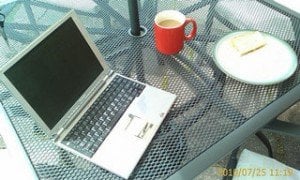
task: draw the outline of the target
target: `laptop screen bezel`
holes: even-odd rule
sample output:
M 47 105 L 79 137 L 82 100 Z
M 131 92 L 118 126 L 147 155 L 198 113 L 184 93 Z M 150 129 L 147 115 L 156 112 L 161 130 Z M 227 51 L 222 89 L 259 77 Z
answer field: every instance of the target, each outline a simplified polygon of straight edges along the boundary
M 56 135 L 63 127 L 71 121 L 73 121 L 76 117 L 89 102 L 92 97 L 97 93 L 99 89 L 103 84 L 103 79 L 111 73 L 111 69 L 109 67 L 105 62 L 98 49 L 90 37 L 87 31 L 79 19 L 74 10 L 71 10 L 70 12 L 57 22 L 49 28 L 42 34 L 25 48 L 24 50 L 19 53 L 14 57 L 6 64 L 1 68 L 0 79 L 4 84 L 8 88 L 12 94 L 21 104 L 44 131 L 50 136 Z M 98 76 L 84 93 L 80 97 L 75 103 L 65 114 L 51 130 L 33 108 L 26 100 L 12 83 L 5 75 L 5 72 L 16 63 L 21 60 L 23 56 L 24 56 L 28 53 L 54 31 L 70 18 L 74 21 L 77 27 L 86 41 L 93 52 L 97 58 L 99 63 L 103 68 L 103 72 L 98 75 Z

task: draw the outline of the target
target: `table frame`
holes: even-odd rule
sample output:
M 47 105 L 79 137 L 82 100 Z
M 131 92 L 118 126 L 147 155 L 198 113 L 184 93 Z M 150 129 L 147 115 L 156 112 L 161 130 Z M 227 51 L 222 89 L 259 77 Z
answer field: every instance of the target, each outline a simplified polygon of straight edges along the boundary
M 282 112 L 299 100 L 300 94 L 300 85 L 298 85 L 282 96 L 255 115 L 237 129 L 226 136 L 220 141 L 213 145 L 211 147 L 170 176 L 169 179 L 191 179 L 198 175 L 201 172 L 240 145 L 245 139 L 275 118 Z M 102 1 L 95 1 L 103 7 L 103 12 L 97 12 L 100 13 L 106 13 L 118 20 L 118 22 L 127 27 L 131 24 L 131 31 L 140 30 L 140 26 L 139 23 L 134 24 L 135 19 L 139 19 L 137 11 L 133 12 L 129 21 L 123 17 L 109 6 Z M 168 57 L 158 54 L 156 54 L 161 63 L 167 62 L 171 62 L 170 65 L 175 67 L 180 65 L 173 63 L 174 58 L 180 59 L 181 63 L 192 69 L 195 73 L 204 78 L 204 81 L 210 83 L 215 84 L 208 79 L 205 79 L 205 75 L 201 76 L 204 72 L 198 67 L 189 61 L 186 57 L 179 55 L 172 57 Z M 38 25 L 34 19 L 29 17 L 31 26 L 17 23 L 7 23 L 7 26 L 13 29 L 27 29 L 34 30 L 37 28 L 44 31 L 48 26 Z M 195 40 L 198 41 L 214 42 L 219 36 L 211 35 L 209 28 L 207 28 L 204 34 L 197 36 Z M 186 14 L 203 7 L 215 1 L 201 1 L 180 11 Z M 137 79 L 145 82 L 145 78 L 143 75 L 143 69 L 138 66 L 130 65 L 124 68 L 123 74 L 126 75 L 130 72 L 130 69 L 135 68 L 139 71 Z M 25 34 L 18 33 L 17 31 L 8 32 L 9 38 L 14 38 L 25 42 L 29 42 L 33 39 L 28 39 Z M 89 33 L 102 33 L 111 37 L 120 32 L 116 30 L 108 31 L 105 29 L 98 28 L 96 29 L 88 29 Z M 116 57 L 129 52 L 131 48 L 138 46 L 133 43 L 132 47 L 122 49 L 108 56 L 106 60 L 111 61 Z M 199 54 L 209 60 L 211 58 L 207 53 L 205 48 L 195 48 Z M 129 0 L 127 5 L 134 10 L 137 10 L 138 4 L 137 0 Z M 135 58 L 136 63 L 132 64 L 138 64 L 140 60 L 137 54 L 141 54 L 142 49 L 137 49 L 136 54 L 132 54 Z M 189 82 L 195 89 L 209 89 L 206 87 L 195 87 L 199 85 L 194 82 Z M 33 18 L 33 15 L 29 5 L 26 5 L 26 12 Z M 203 98 L 200 94 L 191 100 L 192 101 L 199 102 Z M 195 47 L 199 46 L 196 42 L 188 42 L 187 44 L 191 47 Z M 47 4 L 39 2 L 31 2 L 38 6 L 44 7 Z M 223 82 L 225 76 L 218 75 L 219 79 L 215 80 L 218 82 Z M 210 89 L 212 92 L 210 98 L 213 100 L 217 90 Z M 200 110 L 196 117 L 200 117 L 206 112 Z M 183 105 L 172 111 L 179 111 L 180 109 L 184 109 L 185 105 Z M 105 24 L 109 27 L 109 19 L 103 19 Z M 246 118 L 237 112 L 233 112 L 243 119 Z M 58 8 L 57 6 L 47 5 L 48 8 Z M 206 24 L 209 26 L 213 25 L 208 20 Z M 68 8 L 61 8 L 62 11 L 68 11 Z M 155 4 L 151 8 L 157 11 Z M 215 65 L 207 60 L 211 67 Z M 208 107 L 214 102 L 211 102 L 205 105 Z M 77 11 L 78 13 L 85 14 L 86 12 Z M 103 39 L 97 43 L 100 43 L 108 39 Z M 119 30 L 123 33 L 128 29 Z M 229 106 L 224 101 L 222 105 Z M 189 126 L 193 125 L 194 121 L 191 121 Z M 180 129 L 177 131 L 184 131 L 184 129 Z M 201 46 L 205 47 L 205 43 Z M 165 126 L 173 126 L 167 124 Z M 229 148 L 228 144 L 232 144 Z M 151 2 L 144 2 L 149 4 Z M 136 34 L 133 31 L 132 34 Z M 221 84 L 220 88 L 223 88 Z

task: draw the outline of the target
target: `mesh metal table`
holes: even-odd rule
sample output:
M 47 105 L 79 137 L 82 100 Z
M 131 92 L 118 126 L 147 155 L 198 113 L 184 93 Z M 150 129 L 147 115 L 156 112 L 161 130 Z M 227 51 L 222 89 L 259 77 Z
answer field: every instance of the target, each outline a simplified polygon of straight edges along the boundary
M 216 68 L 212 60 L 212 49 L 217 39 L 233 30 L 218 21 L 212 21 L 214 5 L 210 5 L 211 1 L 163 1 L 139 1 L 140 24 L 148 31 L 143 37 L 134 37 L 127 34 L 130 26 L 127 2 L 102 0 L 95 0 L 96 5 L 87 9 L 76 7 L 76 3 L 71 5 L 77 12 L 100 51 L 113 69 L 120 73 L 176 94 L 179 97 L 130 178 L 135 179 L 154 179 L 177 178 L 188 179 L 192 178 L 228 153 L 243 142 L 247 137 L 254 133 L 294 103 L 300 99 L 300 74 L 299 70 L 290 78 L 282 83 L 270 86 L 254 86 L 238 82 L 226 76 Z M 63 150 L 53 144 L 35 124 L 33 120 L 5 87 L 0 83 L 0 99 L 8 113 L 19 137 L 37 174 L 40 179 L 118 179 L 119 177 Z M 10 47 L 5 47 L 1 38 L 1 48 L 0 65 L 2 66 L 10 60 L 12 56 L 26 47 L 33 40 L 66 13 L 70 8 L 34 0 L 30 1 L 24 0 L 15 2 L 2 7 L 1 12 L 6 14 L 5 31 L 9 40 Z M 177 56 L 165 56 L 157 53 L 153 40 L 153 30 L 152 25 L 155 14 L 163 9 L 176 9 L 196 19 L 198 24 L 198 35 L 194 41 L 186 43 L 184 48 Z M 269 26 L 267 32 L 272 34 L 277 31 L 277 26 Z M 276 18 L 271 9 L 267 12 L 257 12 Z M 295 50 L 299 52 L 300 44 L 292 44 Z M 252 17 L 254 24 L 258 20 L 253 13 Z M 292 16 L 284 14 L 288 19 Z M 92 2 L 86 0 L 86 4 Z

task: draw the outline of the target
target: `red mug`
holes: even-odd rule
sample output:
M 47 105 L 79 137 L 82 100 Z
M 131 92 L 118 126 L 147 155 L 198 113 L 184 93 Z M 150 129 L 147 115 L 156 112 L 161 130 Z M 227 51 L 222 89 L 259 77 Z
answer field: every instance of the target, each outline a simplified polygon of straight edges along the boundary
M 185 15 L 178 11 L 172 10 L 166 10 L 159 13 L 155 16 L 154 24 L 154 28 L 155 42 L 157 50 L 161 53 L 166 55 L 170 55 L 179 53 L 183 47 L 185 41 L 193 39 L 195 37 L 197 30 L 197 25 L 194 19 L 190 18 L 186 18 Z M 191 34 L 186 35 L 185 32 L 185 27 L 190 23 L 192 23 L 192 29 L 190 33 Z

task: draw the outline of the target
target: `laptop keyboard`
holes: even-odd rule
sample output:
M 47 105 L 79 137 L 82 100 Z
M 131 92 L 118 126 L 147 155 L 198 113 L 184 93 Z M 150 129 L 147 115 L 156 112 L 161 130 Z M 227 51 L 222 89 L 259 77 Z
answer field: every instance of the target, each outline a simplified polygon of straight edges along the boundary
M 87 111 L 72 129 L 64 139 L 62 143 L 75 150 L 89 157 L 92 157 L 114 126 L 123 114 L 134 99 L 139 96 L 145 87 L 145 85 L 140 84 L 131 80 L 129 80 L 120 76 L 115 76 L 115 77 L 105 90 L 101 94 Z

